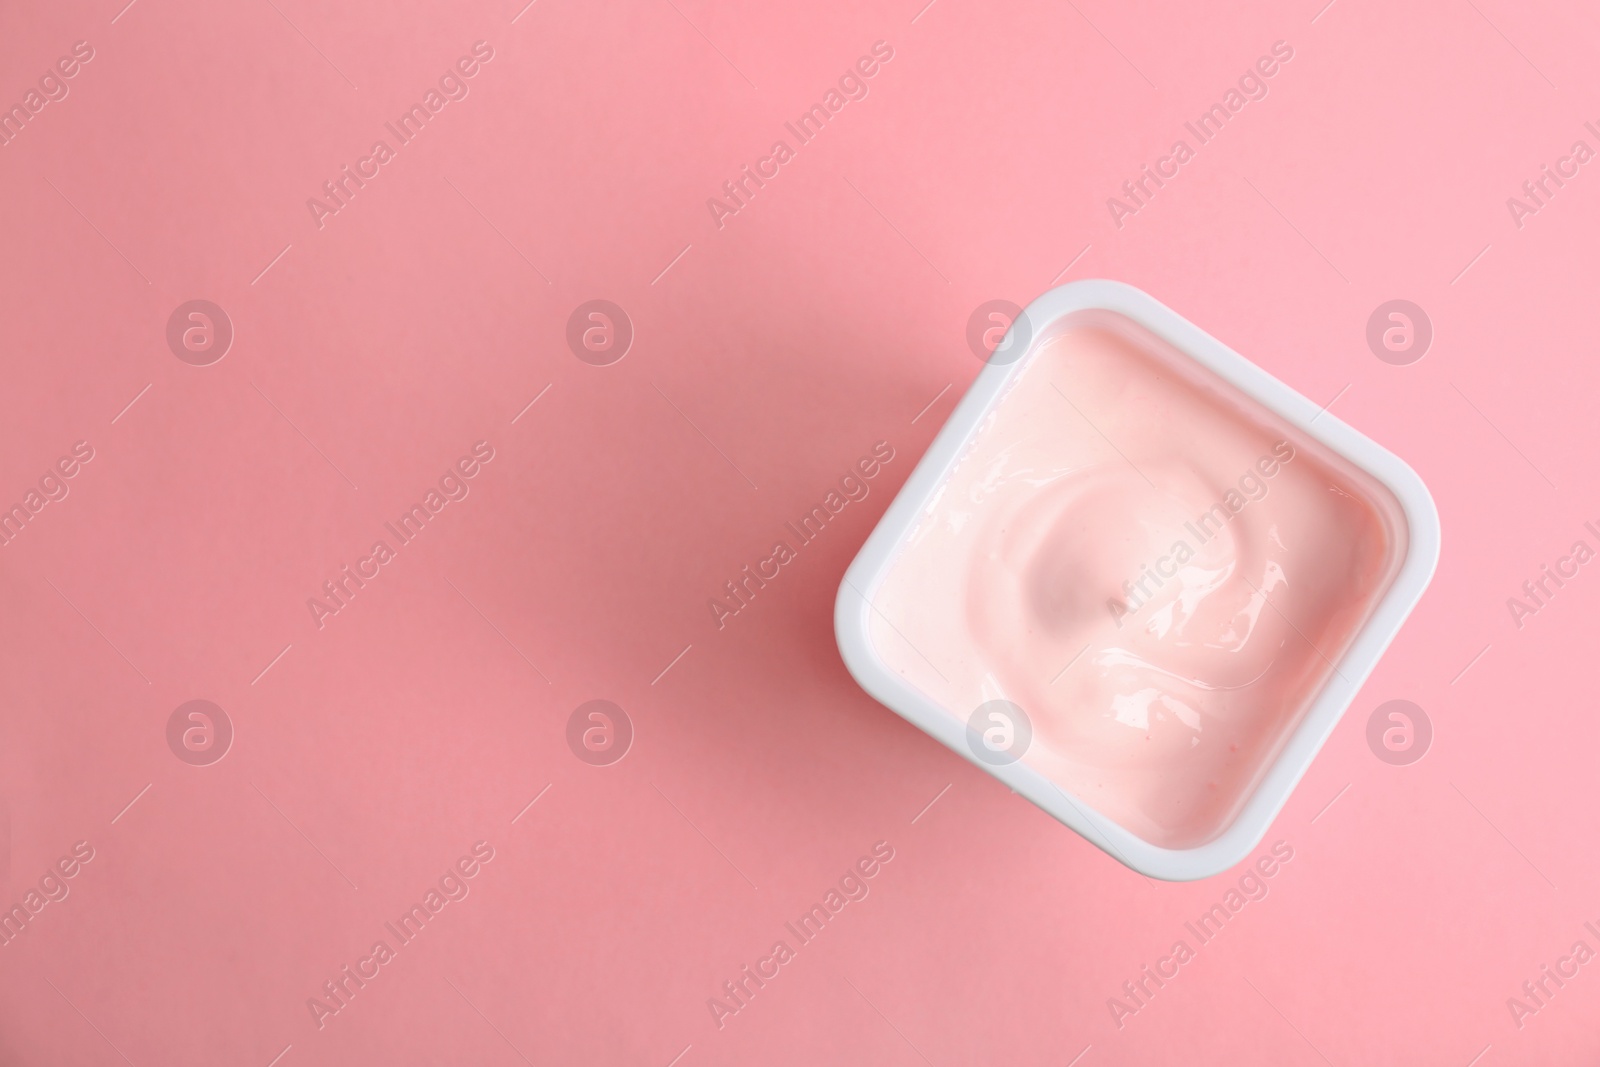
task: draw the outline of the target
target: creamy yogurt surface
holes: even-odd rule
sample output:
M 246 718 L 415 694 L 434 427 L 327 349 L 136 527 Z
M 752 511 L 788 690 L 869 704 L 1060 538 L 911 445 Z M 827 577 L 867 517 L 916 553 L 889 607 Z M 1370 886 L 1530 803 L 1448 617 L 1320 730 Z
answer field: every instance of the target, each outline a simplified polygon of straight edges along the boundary
M 992 411 L 924 513 L 873 597 L 871 636 L 881 660 L 963 722 L 986 701 L 1008 700 L 1026 713 L 1033 735 L 1022 758 L 1068 793 L 1152 844 L 1178 849 L 1200 845 L 1225 830 L 1320 691 L 1398 569 L 1405 548 L 1398 504 L 1384 487 L 1220 379 L 1119 315 L 1083 312 L 1042 343 Z

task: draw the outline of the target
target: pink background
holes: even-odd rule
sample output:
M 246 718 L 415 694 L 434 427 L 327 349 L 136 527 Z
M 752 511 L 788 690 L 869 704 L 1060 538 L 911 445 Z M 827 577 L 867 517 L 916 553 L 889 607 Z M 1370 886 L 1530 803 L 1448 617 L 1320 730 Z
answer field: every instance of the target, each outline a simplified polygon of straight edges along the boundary
M 1251 2 L 1203 13 L 1177 4 L 651 0 L 353 4 L 72 0 L 0 11 L 0 103 L 15 103 L 80 39 L 95 55 L 0 153 L 1 505 L 12 506 L 80 439 L 95 455 L 0 553 L 1 901 L 16 902 L 79 840 L 95 855 L 0 953 L 0 1063 L 9 1064 L 1038 1064 L 1571 1064 L 1600 1053 L 1600 964 L 1587 965 L 1519 1028 L 1505 1002 L 1600 920 L 1591 675 L 1600 578 L 1587 567 L 1519 630 L 1505 602 L 1600 519 L 1591 332 L 1600 180 L 1587 166 L 1519 229 L 1505 202 L 1600 119 L 1593 7 L 1486 0 Z M 1294 860 L 1120 1030 L 1106 1005 L 1238 879 L 1169 886 L 1133 874 L 865 696 L 843 670 L 830 633 L 834 588 L 854 552 L 980 365 L 963 338 L 973 308 L 1085 276 L 1135 283 L 1407 459 L 1435 492 L 1446 544 L 1436 581 L 1261 846 L 1288 841 Z M 880 439 L 897 451 L 872 489 L 720 631 L 708 602 Z M 1120 230 L 1105 204 L 1279 39 L 1295 50 L 1268 87 Z M 881 39 L 895 54 L 819 136 L 719 230 L 705 203 Z M 453 102 L 319 230 L 305 204 L 480 39 L 495 53 Z M 320 630 L 305 604 L 480 439 L 496 458 Z M 480 839 L 496 852 L 453 902 L 319 1030 L 308 1001 Z M 879 840 L 895 859 L 720 1030 L 706 1006 Z M 592 367 L 567 349 L 567 317 L 592 297 L 622 305 L 637 334 L 620 363 Z M 1392 367 L 1366 347 L 1367 316 L 1392 297 L 1418 302 L 1436 330 L 1425 359 Z M 1394 698 L 1424 707 L 1436 736 L 1420 763 L 1386 766 L 1364 740 L 1370 710 Z M 600 697 L 624 708 L 637 734 L 621 762 L 590 767 L 565 742 L 572 709 Z M 192 767 L 167 747 L 167 718 L 191 698 L 220 704 L 237 734 L 221 762 Z M 193 367 L 167 349 L 167 317 L 192 298 L 220 304 L 236 333 L 222 361 Z

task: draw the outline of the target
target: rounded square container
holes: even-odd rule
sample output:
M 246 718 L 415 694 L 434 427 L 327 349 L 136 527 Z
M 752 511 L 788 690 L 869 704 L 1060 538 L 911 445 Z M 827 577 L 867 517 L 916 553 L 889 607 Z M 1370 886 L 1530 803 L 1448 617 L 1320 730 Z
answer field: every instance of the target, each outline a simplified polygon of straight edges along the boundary
M 1439 520 L 1427 488 L 1405 463 L 1149 296 L 1122 283 L 1083 280 L 1051 290 L 1023 310 L 849 567 L 836 599 L 835 631 L 844 662 L 868 693 L 1136 871 L 1168 880 L 1193 880 L 1226 871 L 1253 850 L 1427 586 L 1440 554 Z

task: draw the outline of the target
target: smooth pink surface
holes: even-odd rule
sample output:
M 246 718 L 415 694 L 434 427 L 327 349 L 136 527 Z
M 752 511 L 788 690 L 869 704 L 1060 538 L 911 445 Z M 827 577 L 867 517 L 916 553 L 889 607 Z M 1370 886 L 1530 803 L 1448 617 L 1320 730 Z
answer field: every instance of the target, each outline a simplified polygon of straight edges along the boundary
M 874 597 L 870 629 L 877 656 L 961 723 L 979 715 L 977 743 L 987 743 L 980 704 L 1013 701 L 1031 723 L 1032 742 L 1020 757 L 1073 798 L 1161 848 L 1194 848 L 1226 831 L 1323 688 L 1404 560 L 1408 536 L 1398 502 L 1370 476 L 1121 315 L 1075 315 L 1041 342 L 926 508 Z M 1012 746 L 1016 727 L 1002 716 L 991 749 Z
M 58 1065 L 672 1063 L 1319 1064 L 1570 1064 L 1600 1055 L 1600 974 L 1588 963 L 1519 1027 L 1506 1003 L 1600 921 L 1591 668 L 1600 582 L 1587 563 L 1518 624 L 1506 603 L 1600 521 L 1592 341 L 1600 180 L 1589 163 L 1517 218 L 1506 201 L 1594 136 L 1600 10 L 1576 3 L 1078 4 L 629 2 L 309 3 L 66 2 L 0 9 L 0 102 L 18 101 L 81 40 L 95 53 L 0 153 L 2 380 L 0 503 L 20 502 L 82 440 L 94 453 L 0 554 L 0 800 L 9 826 L 4 899 L 20 901 L 84 841 L 93 853 L 0 956 L 0 1063 Z M 834 650 L 830 611 L 842 570 L 979 365 L 964 340 L 973 308 L 1091 275 L 1128 280 L 1407 459 L 1433 490 L 1446 533 L 1435 582 L 1268 836 L 1293 852 L 1247 894 L 1241 871 L 1194 885 L 1159 885 L 1136 875 L 860 693 Z M 719 629 L 709 604 L 883 439 L 897 451 L 870 487 Z M 1107 204 L 1282 39 L 1294 58 L 1119 229 Z M 894 57 L 719 230 L 708 204 L 882 40 Z M 319 230 L 307 205 L 482 41 L 494 57 Z M 707 1005 L 880 843 L 895 856 L 720 1029 Z M 495 457 L 319 629 L 307 605 L 483 441 Z M 363 959 L 482 840 L 495 857 L 319 1031 L 306 1001 Z M 1248 901 L 1120 1030 L 1107 1003 L 1232 890 Z M 1432 750 L 1410 767 L 1383 764 L 1366 745 L 1366 717 L 1389 699 L 1414 700 L 1433 720 Z M 1425 307 L 1435 334 L 1422 361 L 1396 367 L 1368 350 L 1367 317 L 1394 297 Z M 568 317 L 597 297 L 626 308 L 635 337 L 621 362 L 595 367 L 567 349 Z M 168 349 L 168 317 L 191 299 L 219 304 L 235 331 L 225 358 L 195 367 Z M 623 761 L 594 767 L 567 744 L 568 717 L 594 698 L 615 702 L 635 728 Z M 197 767 L 168 747 L 168 718 L 188 700 L 214 701 L 235 730 L 225 759 Z

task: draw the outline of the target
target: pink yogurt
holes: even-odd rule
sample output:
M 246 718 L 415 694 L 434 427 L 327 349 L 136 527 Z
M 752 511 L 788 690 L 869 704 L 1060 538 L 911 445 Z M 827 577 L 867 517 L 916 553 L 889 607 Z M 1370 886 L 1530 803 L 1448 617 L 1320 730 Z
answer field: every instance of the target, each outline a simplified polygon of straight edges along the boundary
M 1211 841 L 1234 820 L 1390 585 L 1406 554 L 1406 525 L 1394 495 L 1378 481 L 1120 314 L 1101 310 L 1075 313 L 1045 340 L 990 412 L 940 490 L 933 495 L 872 599 L 871 641 L 885 665 L 946 709 L 961 715 L 991 700 L 1009 700 L 1026 712 L 1034 735 L 1022 759 L 1070 795 L 1154 846 L 1183 850 Z

